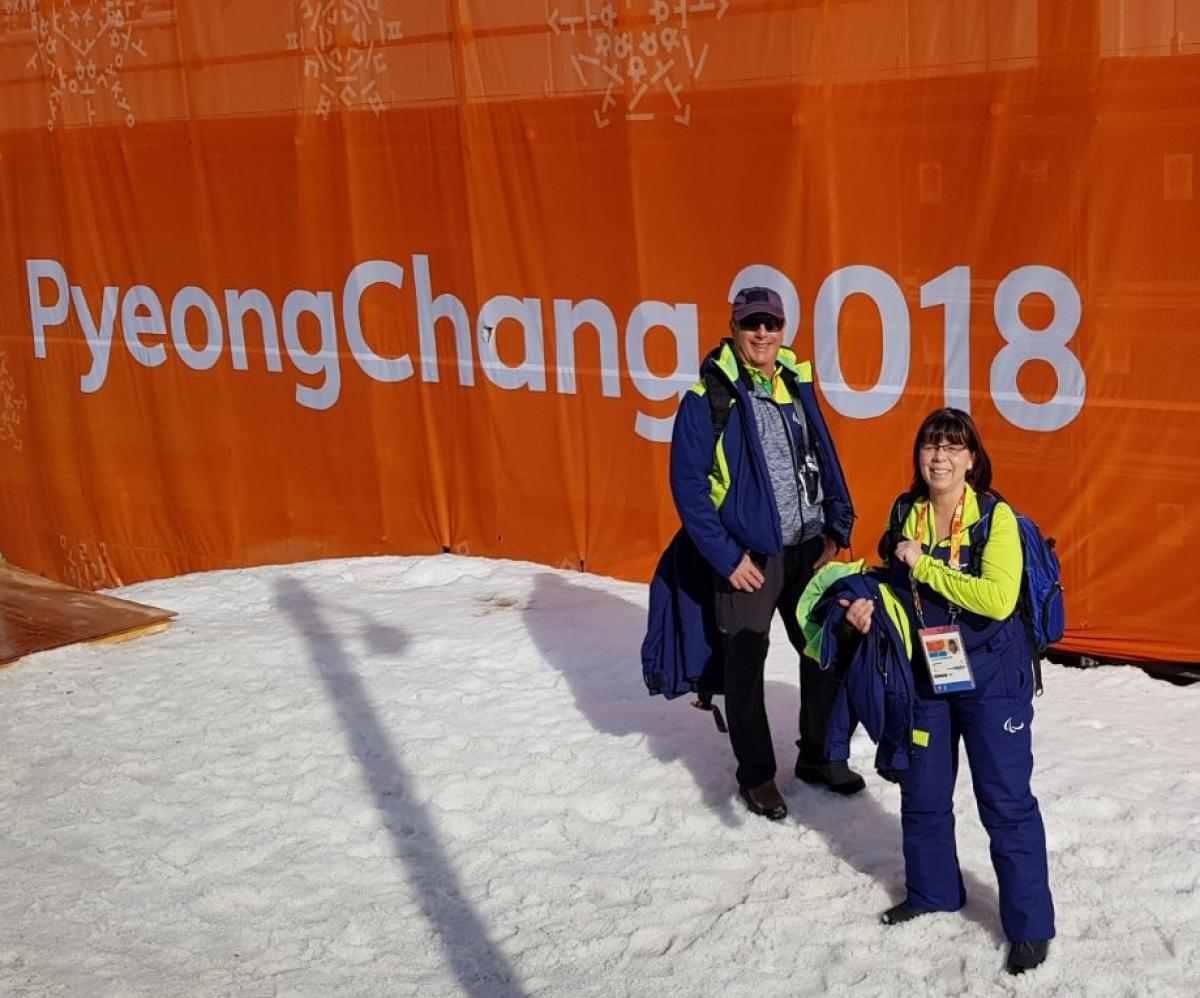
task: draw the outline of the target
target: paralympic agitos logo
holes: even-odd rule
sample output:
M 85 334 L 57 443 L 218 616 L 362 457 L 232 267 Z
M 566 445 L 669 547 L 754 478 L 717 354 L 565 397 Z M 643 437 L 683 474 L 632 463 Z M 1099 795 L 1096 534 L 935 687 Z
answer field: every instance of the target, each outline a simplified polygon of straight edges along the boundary
M 122 344 L 136 363 L 152 369 L 167 362 L 169 346 L 189 369 L 206 372 L 216 366 L 228 348 L 233 370 L 249 370 L 252 356 L 271 373 L 283 373 L 285 356 L 296 375 L 295 400 L 307 408 L 325 411 L 338 403 L 347 355 L 369 378 L 382 383 L 401 383 L 419 374 L 424 383 L 443 379 L 442 361 L 452 353 L 458 385 L 468 389 L 476 385 L 476 363 L 489 383 L 508 391 L 548 392 L 577 395 L 576 347 L 582 337 L 591 337 L 599 352 L 598 386 L 603 397 L 621 398 L 625 375 L 643 400 L 660 403 L 687 391 L 697 377 L 700 355 L 698 304 L 647 299 L 634 305 L 620 328 L 612 307 L 598 298 L 550 300 L 499 293 L 481 304 L 472 320 L 465 302 L 451 290 L 435 290 L 427 254 L 410 257 L 411 281 L 406 289 L 406 268 L 391 260 L 367 260 L 352 266 L 340 291 L 293 289 L 278 304 L 259 288 L 227 289 L 216 296 L 193 284 L 178 289 L 168 302 L 150 285 L 106 286 L 98 294 L 71 283 L 63 264 L 50 258 L 25 261 L 34 355 L 45 360 L 49 351 L 47 330 L 67 326 L 73 312 L 90 354 L 90 367 L 80 378 L 80 390 L 90 394 L 104 387 L 114 346 Z M 1004 417 L 1023 430 L 1054 431 L 1072 421 L 1082 409 L 1087 389 L 1083 367 L 1068 345 L 1080 324 L 1083 306 L 1070 277 L 1051 266 L 1029 265 L 1014 269 L 995 286 L 992 315 L 1005 344 L 991 359 L 989 385 L 992 402 Z M 817 383 L 830 406 L 848 418 L 877 418 L 897 404 L 908 383 L 911 357 L 910 307 L 902 289 L 887 272 L 865 264 L 833 270 L 819 286 L 811 315 Z M 919 306 L 944 314 L 944 395 L 947 404 L 971 407 L 970 333 L 972 293 L 970 267 L 959 264 L 919 287 Z M 848 386 L 842 372 L 843 333 L 838 326 L 843 303 L 854 294 L 868 297 L 878 310 L 881 326 L 857 335 L 882 336 L 882 361 L 878 379 L 869 389 Z M 383 354 L 367 339 L 361 312 L 365 296 L 392 296 L 378 301 L 407 331 L 415 318 L 419 353 L 416 364 L 409 353 Z M 727 298 L 749 283 L 773 287 L 782 295 L 792 337 L 803 315 L 801 300 L 788 274 L 766 264 L 751 264 L 732 277 Z M 1017 373 L 1029 361 L 1050 365 L 1058 384 L 1053 398 L 1030 401 L 1018 389 Z M 633 429 L 649 441 L 669 441 L 673 417 L 638 410 Z M 647 364 L 647 338 L 661 328 L 673 347 L 673 368 L 661 374 Z M 1053 317 L 1043 329 L 1031 329 L 1021 316 L 1020 303 L 1029 295 L 1041 295 L 1053 305 Z M 510 348 L 501 357 L 500 339 Z

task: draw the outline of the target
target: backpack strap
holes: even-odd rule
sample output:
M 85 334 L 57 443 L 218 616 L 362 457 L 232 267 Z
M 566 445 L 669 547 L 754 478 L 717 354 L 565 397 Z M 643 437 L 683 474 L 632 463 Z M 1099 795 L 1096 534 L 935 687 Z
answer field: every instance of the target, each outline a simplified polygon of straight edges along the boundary
M 981 574 L 983 549 L 990 535 L 991 515 L 997 502 L 1004 501 L 999 494 L 988 492 L 979 498 L 981 517 L 969 529 L 970 540 L 968 566 L 969 573 L 977 576 Z M 888 530 L 880 537 L 878 552 L 881 560 L 888 561 L 891 554 L 903 538 L 902 529 L 913 504 L 911 493 L 902 493 L 894 502 L 891 508 Z
M 730 409 L 733 402 L 733 392 L 727 380 L 719 373 L 710 367 L 703 372 L 702 378 L 706 387 L 706 396 L 709 400 L 710 412 L 715 433 L 719 437 L 727 424 Z M 795 374 L 789 368 L 781 366 L 780 373 L 794 401 L 799 399 L 799 383 Z
M 1007 502 L 999 492 L 991 491 L 980 498 L 981 517 L 969 530 L 971 540 L 968 570 L 974 575 L 981 576 L 983 549 L 990 534 L 992 514 L 998 502 Z M 1042 696 L 1044 691 L 1040 657 L 1033 629 L 1032 614 L 1023 570 L 1017 606 L 1017 612 L 1025 631 L 1030 652 L 1030 660 L 1035 683 L 1035 696 Z
M 970 540 L 967 570 L 969 574 L 979 577 L 982 572 L 982 562 L 983 550 L 990 535 L 992 514 L 998 502 L 1004 501 L 998 493 L 988 492 L 979 497 L 980 519 L 967 530 Z
M 712 702 L 713 693 L 700 693 L 691 705 L 698 709 L 713 713 L 714 722 L 718 731 L 722 733 L 728 733 L 728 728 L 719 707 Z
M 1031 661 L 1035 684 L 1035 696 L 1039 697 L 1043 695 L 1044 689 L 1040 655 L 1036 649 L 1036 643 L 1033 637 L 1032 628 L 1026 617 L 1027 630 L 1031 652 Z
M 720 437 L 728 420 L 729 411 L 733 400 L 733 392 L 728 382 L 718 373 L 710 368 L 704 371 L 703 378 L 706 388 L 706 394 L 709 404 L 713 428 L 716 436 Z
M 881 561 L 889 563 L 896 547 L 903 539 L 903 525 L 913 504 L 911 494 L 906 492 L 900 494 L 893 503 L 889 515 L 888 529 L 881 535 L 877 548 L 877 552 Z

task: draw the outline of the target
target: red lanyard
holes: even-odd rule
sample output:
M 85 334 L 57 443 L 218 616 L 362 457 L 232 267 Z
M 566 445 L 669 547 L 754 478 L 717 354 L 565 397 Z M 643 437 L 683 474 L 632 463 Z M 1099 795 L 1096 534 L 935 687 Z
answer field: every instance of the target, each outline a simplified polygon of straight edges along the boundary
M 966 494 L 965 489 L 956 506 L 951 520 L 949 536 L 950 547 L 949 564 L 952 569 L 961 571 L 961 543 L 960 534 L 964 511 Z M 926 520 L 932 517 L 932 507 L 928 500 L 917 508 L 917 519 L 915 541 L 919 546 L 924 547 Z M 914 607 L 921 625 L 925 626 L 918 582 L 913 577 L 910 568 L 910 583 Z M 931 537 L 930 552 L 936 545 L 936 527 L 931 525 L 930 531 Z M 952 623 L 957 614 L 959 607 L 950 603 L 950 614 Z

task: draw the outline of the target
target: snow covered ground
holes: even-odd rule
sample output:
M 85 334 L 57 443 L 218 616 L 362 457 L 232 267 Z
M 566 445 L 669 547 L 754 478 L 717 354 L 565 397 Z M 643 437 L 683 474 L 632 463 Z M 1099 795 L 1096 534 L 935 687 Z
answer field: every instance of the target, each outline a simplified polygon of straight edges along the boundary
M 205 574 L 132 586 L 120 594 L 181 612 L 170 631 L 122 645 L 73 647 L 29 657 L 0 674 L 0 995 L 25 996 L 483 996 L 1180 995 L 1200 994 L 1200 687 L 1178 688 L 1122 667 L 1083 672 L 1046 665 L 1046 696 L 1037 703 L 1035 787 L 1046 821 L 1060 933 L 1045 967 L 1021 979 L 1005 975 L 993 874 L 965 772 L 959 786 L 959 846 L 971 901 L 963 912 L 883 928 L 876 915 L 902 895 L 898 790 L 870 773 L 872 747 L 860 734 L 853 762 L 869 776 L 866 792 L 844 800 L 791 778 L 797 697 L 794 658 L 779 627 L 768 666 L 768 696 L 789 819 L 776 825 L 748 814 L 735 795 L 729 747 L 705 713 L 644 695 L 638 662 L 646 587 L 532 565 L 449 557 L 348 560 Z

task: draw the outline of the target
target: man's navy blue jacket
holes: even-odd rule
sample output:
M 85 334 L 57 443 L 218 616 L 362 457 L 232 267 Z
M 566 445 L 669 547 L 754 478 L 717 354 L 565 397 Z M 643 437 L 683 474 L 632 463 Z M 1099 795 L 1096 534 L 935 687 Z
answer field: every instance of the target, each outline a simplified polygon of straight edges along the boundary
M 648 631 L 642 647 L 643 672 L 649 692 L 674 697 L 694 690 L 707 669 L 713 675 L 712 660 L 720 642 L 710 613 L 716 579 L 730 576 L 747 550 L 774 557 L 783 552 L 780 518 L 746 383 L 730 341 L 708 353 L 701 367 L 701 379 L 682 400 L 674 425 L 670 464 L 671 489 L 686 536 L 677 535 L 661 558 L 650 588 Z M 818 404 L 809 363 L 797 364 L 793 351 L 783 347 L 778 362 L 791 376 L 777 378 L 777 396 L 797 453 L 802 453 L 801 412 L 806 422 L 822 477 L 824 533 L 842 547 L 849 546 L 854 514 L 844 474 Z M 722 379 L 732 400 L 723 430 L 718 438 L 704 377 L 710 374 Z
M 701 368 L 701 379 L 682 400 L 674 425 L 670 459 L 670 484 L 681 522 L 700 552 L 722 579 L 730 576 L 747 550 L 774 557 L 783 552 L 779 513 L 754 415 L 749 389 L 729 340 L 706 356 Z M 810 430 L 824 493 L 824 533 L 842 547 L 848 547 L 854 514 L 845 478 L 815 393 L 810 363 L 798 364 L 791 349 L 782 348 L 779 355 L 779 366 L 791 372 L 795 398 L 784 376 L 777 379 L 777 396 L 797 453 L 802 454 L 803 433 L 797 403 Z M 723 432 L 718 440 L 703 376 L 711 372 L 728 386 L 732 400 Z

